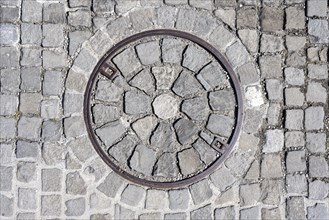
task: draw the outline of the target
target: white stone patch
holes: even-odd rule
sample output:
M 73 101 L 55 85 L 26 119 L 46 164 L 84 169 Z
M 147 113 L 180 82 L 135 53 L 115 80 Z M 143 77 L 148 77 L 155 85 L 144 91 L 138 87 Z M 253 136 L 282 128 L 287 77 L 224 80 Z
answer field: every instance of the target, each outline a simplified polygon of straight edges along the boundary
M 154 111 L 157 116 L 164 120 L 169 119 L 175 117 L 178 112 L 179 108 L 179 101 L 175 98 L 168 94 L 164 94 L 159 96 L 154 100 L 153 105 Z
M 246 106 L 250 108 L 260 107 L 260 106 L 264 104 L 264 100 L 260 86 L 250 86 L 245 89 L 245 94 Z

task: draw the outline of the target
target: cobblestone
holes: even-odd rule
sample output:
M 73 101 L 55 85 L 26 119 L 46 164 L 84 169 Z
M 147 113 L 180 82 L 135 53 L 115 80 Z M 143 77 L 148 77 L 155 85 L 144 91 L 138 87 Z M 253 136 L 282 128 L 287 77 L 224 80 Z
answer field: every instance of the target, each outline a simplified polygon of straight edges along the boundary
M 26 23 L 22 23 L 21 26 L 21 40 L 23 44 L 28 44 L 41 45 L 42 39 L 42 32 L 41 25 L 35 24 Z
M 289 198 L 288 198 L 286 202 L 287 202 L 287 218 L 290 219 L 306 219 L 305 215 L 304 206 L 304 201 L 303 197 L 291 197 Z
M 1 178 L 0 213 L 4 218 L 31 219 L 49 218 L 118 219 L 216 219 L 223 218 L 314 219 L 327 216 L 328 185 L 326 179 L 329 174 L 327 150 L 327 54 L 328 30 L 326 16 L 328 11 L 325 0 L 284 0 L 277 1 L 235 0 L 178 0 L 174 1 L 146 0 L 119 1 L 109 0 L 80 1 L 74 0 L 50 2 L 34 1 L 2 0 L 0 10 L 2 26 L 2 47 L 0 51 L 1 99 L 0 136 Z M 90 75 L 101 56 L 121 39 L 141 31 L 165 28 L 190 32 L 208 42 L 231 61 L 244 91 L 245 106 L 239 145 L 235 146 L 235 152 L 210 177 L 186 187 L 162 190 L 132 185 L 113 172 L 97 155 L 87 135 L 82 114 L 83 95 Z M 210 167 L 220 155 L 211 146 L 215 133 L 229 140 L 236 120 L 236 104 L 229 75 L 211 56 L 195 43 L 176 37 L 159 36 L 134 43 L 107 59 L 119 73 L 112 82 L 102 76 L 96 79 L 93 89 L 91 112 L 98 139 L 103 151 L 111 155 L 116 164 L 124 164 L 129 172 L 139 177 L 159 181 L 191 177 Z M 138 93 L 148 98 L 147 107 L 141 107 L 142 113 L 126 115 L 126 92 Z M 159 117 L 162 108 L 154 112 L 154 100 L 165 94 L 173 98 L 178 103 L 168 110 L 177 109 L 164 121 Z M 154 152 L 155 158 L 141 173 L 133 169 L 139 166 L 131 159 L 144 161 L 135 149 L 139 144 Z M 213 115 L 224 117 L 233 124 L 214 120 Z M 142 50 L 136 52 L 136 45 L 154 45 Z M 225 129 L 218 133 L 218 123 L 227 123 Z M 144 67 L 145 59 L 152 64 Z M 144 106 L 137 101 L 134 105 Z M 207 129 L 211 123 L 215 127 Z M 272 82 L 273 89 L 267 85 Z M 147 177 L 143 172 L 152 174 Z
M 311 17 L 314 16 L 325 17 L 327 14 L 327 1 L 325 0 L 318 0 L 312 1 L 308 0 L 307 3 L 307 16 Z
M 324 121 L 323 123 L 324 117 L 324 111 L 322 107 L 310 107 L 306 109 L 305 114 L 305 129 L 307 130 L 311 130 L 322 129 L 324 125 Z
M 286 165 L 287 171 L 288 173 L 301 172 L 306 170 L 306 160 L 305 151 L 291 151 L 287 153 L 286 160 Z
M 182 209 L 185 210 L 188 208 L 190 199 L 189 191 L 186 189 L 183 189 L 179 190 L 171 190 L 168 192 L 169 198 L 169 208 L 172 210 Z
M 329 169 L 328 164 L 324 157 L 322 156 L 310 156 L 309 159 L 309 173 L 311 177 L 327 177 L 329 174 Z
M 85 200 L 82 198 L 79 198 L 75 199 L 69 200 L 65 202 L 66 209 L 65 214 L 68 216 L 81 216 L 85 211 Z
M 32 210 L 36 209 L 37 206 L 36 201 L 36 191 L 35 189 L 25 188 L 18 188 L 18 207 L 22 209 L 32 209 Z
M 42 183 L 42 190 L 46 192 L 57 192 L 61 190 L 62 186 L 61 181 L 62 183 L 62 174 L 61 170 L 55 168 L 53 169 L 43 169 L 41 173 Z
M 306 100 L 309 102 L 316 102 L 325 103 L 327 99 L 327 92 L 325 87 L 323 87 L 321 83 L 320 83 L 310 82 L 307 87 Z
M 308 189 L 307 185 L 307 181 L 305 175 L 301 175 L 298 174 L 294 175 L 287 175 L 286 178 L 286 187 L 287 193 L 302 195 L 307 195 Z

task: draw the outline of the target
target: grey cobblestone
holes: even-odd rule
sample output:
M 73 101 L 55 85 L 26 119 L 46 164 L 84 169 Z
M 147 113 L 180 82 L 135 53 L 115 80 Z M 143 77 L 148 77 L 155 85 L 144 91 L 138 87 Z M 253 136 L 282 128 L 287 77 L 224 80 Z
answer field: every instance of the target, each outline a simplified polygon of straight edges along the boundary
M 305 145 L 305 136 L 303 132 L 297 131 L 292 131 L 290 132 L 286 132 L 285 135 L 285 146 L 286 148 L 293 147 L 300 147 Z
M 306 219 L 304 208 L 304 201 L 303 197 L 292 197 L 288 198 L 286 202 L 287 202 L 287 218 L 290 219 Z
M 18 188 L 18 207 L 22 209 L 31 209 L 33 210 L 37 208 L 36 195 L 36 191 L 35 189 L 25 188 Z
M 278 52 L 283 50 L 284 48 L 283 42 L 284 43 L 282 38 L 277 36 L 265 34 L 261 36 L 261 44 L 260 48 L 261 52 Z
M 261 194 L 262 201 L 264 204 L 273 205 L 279 205 L 281 198 L 280 199 L 283 189 L 283 184 L 281 180 L 266 180 L 261 183 L 261 188 L 262 196 Z
M 311 39 L 310 37 L 312 43 L 328 43 L 329 41 L 329 36 L 328 21 L 326 20 L 314 19 L 310 19 L 308 23 L 308 34 L 311 35 Z
M 13 198 L 8 197 L 4 195 L 0 194 L 0 198 L 1 202 L 0 207 L 0 212 L 1 216 L 9 217 L 13 215 Z
M 5 23 L 9 22 L 10 23 L 14 23 L 18 21 L 19 17 L 19 8 L 15 7 L 1 7 L 0 10 L 1 15 L 0 20 L 1 22 Z
M 304 104 L 305 98 L 304 94 L 303 93 L 300 88 L 296 88 L 297 87 L 293 88 L 286 88 L 285 91 L 285 104 L 288 106 L 302 106 Z
M 113 198 L 118 192 L 118 191 L 124 183 L 122 179 L 118 175 L 113 172 L 109 174 L 105 179 L 105 180 L 96 188 L 107 196 Z
M 311 130 L 322 129 L 324 125 L 324 121 L 323 123 L 324 117 L 324 112 L 323 107 L 310 107 L 306 109 L 305 114 L 305 129 L 307 130 Z
M 44 216 L 60 216 L 62 208 L 61 201 L 61 196 L 59 195 L 45 195 L 41 197 L 41 215 Z
M 256 206 L 254 207 L 248 208 L 240 210 L 240 218 L 243 219 L 259 219 L 260 217 L 260 210 L 258 206 Z
M 59 24 L 44 24 L 42 28 L 43 30 L 43 36 L 42 45 L 45 47 L 60 47 L 63 45 L 64 41 L 64 33 L 63 25 Z
M 282 151 L 284 144 L 284 134 L 283 130 L 267 130 L 265 134 L 266 136 L 266 142 L 264 146 L 262 151 L 268 153 L 278 152 Z
M 265 178 L 270 178 L 281 177 L 282 175 L 281 159 L 279 154 L 265 154 L 267 155 L 263 155 L 261 166 L 261 176 Z
M 178 190 L 171 190 L 168 192 L 169 198 L 169 208 L 172 210 L 182 209 L 185 210 L 188 208 L 190 199 L 189 191 L 186 189 L 182 189 Z
M 61 190 L 62 186 L 61 181 L 62 183 L 62 171 L 59 169 L 54 168 L 52 169 L 44 169 L 41 171 L 42 185 L 42 190 L 46 192 L 57 192 Z
M 3 191 L 11 191 L 12 187 L 13 173 L 13 167 L 9 167 L 1 166 L 0 169 L 2 177 L 0 181 L 0 190 Z
M 183 220 L 187 219 L 186 214 L 187 213 L 172 213 L 168 214 L 165 214 L 164 217 L 165 220 Z
M 191 212 L 191 220 L 202 220 L 211 219 L 211 205 L 207 205 Z
M 86 206 L 84 198 L 79 198 L 75 199 L 72 199 L 65 202 L 66 209 L 65 214 L 68 216 L 82 216 L 85 211 Z
M 128 185 L 124 190 L 121 196 L 121 200 L 122 202 L 131 206 L 137 206 L 145 197 L 146 193 L 145 189 L 144 189 L 141 187 L 133 185 Z
M 22 14 L 22 21 L 34 23 L 38 23 L 42 22 L 42 12 L 43 8 L 41 3 L 32 1 L 24 1 L 22 4 L 22 9 L 23 7 Z
M 15 67 L 19 66 L 19 52 L 17 48 L 13 47 L 2 47 L 0 52 L 0 56 L 1 60 L 0 65 L 1 68 L 6 67 Z
M 305 13 L 304 8 L 300 7 L 289 7 L 285 10 L 286 16 L 286 23 L 285 28 L 288 29 L 304 29 L 305 27 L 305 22 L 302 21 L 305 21 Z
M 285 69 L 284 72 L 286 82 L 291 85 L 296 85 L 296 86 L 305 84 L 304 83 L 305 78 L 304 73 L 305 72 L 301 69 L 290 67 L 289 67 Z
M 37 157 L 39 154 L 40 145 L 36 142 L 29 142 L 21 141 L 17 141 L 16 146 L 16 157 L 19 158 L 37 158 Z
M 320 152 L 325 153 L 326 149 L 326 134 L 324 133 L 306 133 L 306 146 L 309 151 L 313 153 L 318 153 Z
M 114 214 L 114 218 L 115 220 L 126 219 L 134 219 L 135 217 L 135 212 L 129 209 L 123 207 L 117 204 L 116 204 L 114 208 L 115 208 Z
M 191 186 L 190 189 L 191 194 L 194 204 L 197 205 L 209 199 L 213 194 L 213 193 L 210 187 L 209 188 L 208 180 L 203 180 L 201 181 L 196 183 Z
M 41 118 L 33 117 L 29 118 L 29 117 L 22 116 L 18 122 L 17 131 L 18 129 L 18 137 L 34 140 L 38 139 L 40 137 L 40 133 L 41 125 L 42 121 Z
M 0 100 L 2 104 L 2 106 L 0 108 L 0 115 L 3 116 L 7 116 L 16 114 L 16 113 L 18 109 L 18 97 L 14 95 L 0 95 Z
M 12 45 L 18 43 L 19 38 L 18 34 L 18 30 L 15 25 L 7 24 L 2 24 L 1 28 L 0 29 L 1 38 L 0 43 L 4 45 Z
M 28 67 L 30 68 L 25 68 L 21 70 L 21 81 L 22 79 L 21 86 L 20 84 L 21 89 L 28 91 L 40 91 L 41 89 L 41 68 L 39 67 Z
M 39 114 L 40 112 L 40 104 L 42 97 L 40 93 L 21 93 L 20 98 L 20 111 L 24 114 Z
M 19 91 L 20 79 L 20 74 L 18 70 L 2 69 L 1 68 L 0 73 L 1 86 L 0 90 L 2 93 L 9 94 L 15 94 Z
M 65 10 L 64 5 L 59 3 L 50 3 L 52 4 L 45 5 L 43 13 L 43 20 L 48 23 L 63 23 L 66 21 Z
M 79 195 L 85 195 L 87 187 L 85 182 L 84 180 L 78 172 L 73 172 L 75 173 L 68 173 L 66 176 L 66 191 L 68 194 Z
M 287 193 L 302 195 L 307 195 L 308 190 L 307 181 L 305 175 L 302 175 L 296 174 L 294 175 L 287 175 L 286 178 L 286 187 Z
M 323 156 L 310 156 L 309 159 L 309 175 L 312 177 L 327 177 L 329 174 L 329 166 L 327 162 Z
M 325 87 L 323 87 L 321 83 L 320 83 L 313 82 L 309 83 L 307 87 L 306 100 L 309 102 L 316 102 L 325 103 L 327 99 L 327 91 Z
M 283 16 L 283 11 L 278 8 L 274 7 L 263 7 L 261 17 L 262 15 L 261 26 L 263 31 L 273 31 L 271 32 L 279 31 L 283 29 L 283 20 L 284 14 Z
M 328 194 L 329 187 L 328 183 L 325 182 L 320 180 L 315 180 L 309 183 L 309 198 L 319 200 L 324 199 Z
M 289 129 L 290 130 L 302 130 L 303 128 L 304 114 L 303 110 L 299 109 L 294 109 L 296 110 L 286 110 L 285 113 L 285 128 Z
M 286 160 L 286 164 L 287 172 L 290 173 L 298 172 L 302 172 L 306 170 L 306 158 L 305 151 L 291 151 L 287 153 Z
M 328 69 L 326 65 L 314 64 L 309 64 L 308 67 L 308 76 L 313 79 L 324 79 L 328 78 Z
M 260 200 L 261 193 L 260 186 L 259 184 L 252 184 L 248 185 L 240 185 L 240 202 L 241 206 L 245 206 L 254 205 Z
M 325 17 L 327 14 L 327 1 L 325 0 L 318 0 L 312 1 L 308 0 L 307 3 L 307 16 L 311 17 L 314 16 Z
M 162 210 L 166 208 L 167 206 L 167 197 L 166 192 L 161 190 L 157 190 L 149 189 L 147 192 L 145 207 L 146 209 L 157 210 Z M 161 200 L 158 198 L 162 198 Z
M 279 78 L 282 76 L 282 72 L 281 68 L 282 64 L 281 61 L 281 57 L 280 55 L 277 55 L 273 56 L 262 56 L 260 59 L 260 68 L 262 75 L 263 78 Z
M 306 43 L 306 37 L 296 36 L 287 36 L 286 38 L 286 42 L 288 51 L 299 51 L 304 48 L 304 47 Z
M 262 213 L 261 217 L 264 219 L 279 219 L 281 215 L 280 214 L 280 210 L 277 208 L 269 209 L 264 208 L 262 209 Z

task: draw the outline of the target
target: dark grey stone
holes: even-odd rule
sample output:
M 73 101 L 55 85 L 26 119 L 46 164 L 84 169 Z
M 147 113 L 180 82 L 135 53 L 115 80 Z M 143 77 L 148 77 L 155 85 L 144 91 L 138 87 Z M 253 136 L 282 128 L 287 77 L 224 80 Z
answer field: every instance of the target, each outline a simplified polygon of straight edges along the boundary
M 306 219 L 304 208 L 304 198 L 302 197 L 289 197 L 286 201 L 287 219 L 299 219 L 301 220 Z
M 45 47 L 59 47 L 63 46 L 64 40 L 64 26 L 61 24 L 44 24 L 43 27 L 43 36 L 42 45 Z
M 219 111 L 227 113 L 228 112 L 234 112 L 236 103 L 234 93 L 232 89 L 223 89 L 225 90 L 221 90 L 212 92 L 209 93 L 209 103 L 212 109 L 212 110 Z
M 136 50 L 139 58 L 142 64 L 147 65 L 151 65 L 155 63 L 160 62 L 160 58 L 161 54 L 159 42 L 157 41 L 151 41 L 149 42 L 140 44 L 136 46 Z
M 142 173 L 149 176 L 152 174 L 153 168 L 156 161 L 156 153 L 151 149 L 143 145 L 138 145 L 135 150 L 129 162 L 129 165 L 130 167 L 138 172 Z
M 279 55 L 269 56 L 271 55 L 265 55 L 261 57 L 260 56 L 259 63 L 261 72 L 261 76 L 264 78 L 281 78 L 282 76 L 282 65 L 281 56 Z
M 21 86 L 20 84 L 21 89 L 28 91 L 40 91 L 41 89 L 41 68 L 39 67 L 29 67 L 21 70 L 21 81 L 22 79 Z
M 175 141 L 175 134 L 173 130 L 170 125 L 171 124 L 165 123 L 159 123 L 158 125 L 151 136 L 151 144 L 153 148 L 159 149 L 168 150 L 172 149 Z
M 2 47 L 0 51 L 0 61 L 1 59 L 0 66 L 1 68 L 6 67 L 18 67 L 19 65 L 19 52 L 17 48 L 13 47 Z
M 65 23 L 66 19 L 65 12 L 64 4 L 60 3 L 52 3 L 48 5 L 45 5 L 43 12 L 43 21 L 49 23 Z
M 185 113 L 187 116 L 193 120 L 200 121 L 202 121 L 206 119 L 208 115 L 210 110 L 208 105 L 208 101 L 206 97 L 202 96 L 198 97 L 197 97 L 190 99 L 184 100 L 181 106 L 181 111 Z
M 40 114 L 40 105 L 42 97 L 40 93 L 21 93 L 20 98 L 20 111 L 24 114 Z
M 169 190 L 168 195 L 169 193 L 169 207 L 171 210 L 175 210 L 180 209 L 185 210 L 188 208 L 190 199 L 189 191 L 186 189 L 178 189 L 176 190 Z
M 40 136 L 40 131 L 42 120 L 41 118 L 33 117 L 30 118 L 28 117 L 23 116 L 19 119 L 18 124 L 18 135 L 19 137 L 28 139 L 33 140 L 37 140 Z
M 189 142 L 195 138 L 193 137 L 197 134 L 198 130 L 198 127 L 190 120 L 182 118 L 183 119 L 179 119 L 174 125 L 174 126 L 179 143 L 183 145 Z
M 218 114 L 211 114 L 208 121 L 207 125 L 207 129 L 211 131 L 211 132 L 222 136 L 229 137 L 231 134 L 234 124 L 234 119 L 233 119 L 230 117 Z M 223 126 L 224 125 L 226 126 Z
M 91 19 L 91 13 L 90 11 L 78 9 L 79 10 L 73 11 L 68 12 L 68 24 L 69 24 L 76 27 L 91 27 L 92 24 Z
M 42 125 L 42 135 L 41 135 L 43 140 L 46 141 L 59 141 L 61 137 L 62 133 L 61 131 L 62 125 L 61 121 L 57 121 L 47 120 L 48 121 L 44 121 Z
M 163 153 L 165 154 L 161 155 L 155 165 L 154 170 L 153 172 L 155 176 L 167 178 L 176 178 L 179 173 L 175 154 L 167 153 Z
M 306 160 L 305 151 L 291 151 L 287 153 L 286 160 L 286 168 L 288 173 L 301 172 L 306 170 Z
M 18 181 L 27 183 L 30 182 L 35 179 L 36 169 L 36 163 L 32 162 L 19 162 L 17 165 L 17 169 L 16 176 Z
M 36 23 L 40 23 L 42 22 L 42 18 L 43 4 L 39 2 L 33 1 L 25 1 L 23 2 L 22 3 L 22 21 L 25 22 Z
M 208 200 L 212 197 L 213 193 L 209 185 L 208 180 L 209 179 L 204 179 L 190 186 L 190 191 L 192 198 L 194 204 L 197 205 L 202 203 Z
M 130 85 L 135 87 L 147 93 L 148 94 L 152 94 L 155 90 L 154 79 L 152 75 L 149 70 L 150 69 L 144 69 L 139 73 L 134 76 L 129 82 Z
M 309 159 L 309 173 L 310 177 L 328 177 L 329 175 L 329 167 L 328 163 L 325 158 L 324 156 L 310 156 Z
M 122 178 L 115 173 L 113 172 L 111 172 L 105 179 L 97 188 L 100 192 L 104 193 L 105 195 L 109 197 L 114 198 L 118 192 L 118 191 L 122 186 L 124 183 Z
M 324 111 L 323 107 L 308 107 L 305 111 L 305 129 L 308 130 L 315 130 L 322 129 L 324 125 Z
M 35 142 L 17 141 L 16 146 L 16 157 L 19 158 L 24 158 L 28 157 L 32 158 L 36 158 L 39 154 L 40 145 L 36 142 Z
M 95 95 L 95 99 L 96 99 L 108 102 L 116 102 L 120 100 L 123 94 L 123 90 L 111 82 L 109 81 L 99 81 L 97 84 L 97 90 Z
M 82 135 L 85 131 L 85 125 L 83 120 L 81 116 L 70 116 L 72 117 L 65 118 L 64 121 L 64 133 L 66 138 L 74 138 Z
M 17 70 L 6 69 L 2 69 L 0 70 L 0 74 L 1 86 L 0 91 L 5 94 L 15 94 L 19 91 L 20 81 L 20 72 Z
M 162 48 L 162 58 L 163 62 L 168 63 L 175 63 L 180 64 L 182 59 L 183 53 L 183 51 L 185 47 L 185 43 L 177 39 L 163 39 L 162 45 L 161 50 Z
M 125 93 L 124 100 L 124 109 L 125 113 L 133 115 L 149 113 L 151 112 L 151 98 L 145 94 L 133 91 L 129 91 Z
M 183 71 L 180 75 L 175 82 L 173 87 L 172 90 L 178 95 L 182 97 L 185 97 L 190 96 L 203 90 L 201 86 L 195 77 L 189 72 L 185 70 L 183 70 Z
M 178 153 L 178 161 L 181 173 L 184 175 L 188 175 L 196 172 L 200 169 L 202 168 L 202 163 L 199 156 L 198 152 L 193 148 L 189 148 Z
M 205 142 L 201 139 L 199 138 L 193 145 L 193 146 L 198 152 L 200 156 L 200 158 L 206 166 L 210 165 L 217 157 L 217 151 L 216 151 L 212 148 Z
M 228 219 L 235 219 L 235 213 L 234 206 L 227 206 L 229 207 L 219 208 L 215 209 L 215 214 L 214 218 L 215 220 Z
M 267 31 L 272 32 L 279 31 L 283 29 L 284 15 L 284 11 L 276 7 L 266 7 L 266 6 L 262 8 L 261 17 L 262 17 L 261 22 L 261 27 L 263 31 Z
M 18 21 L 19 17 L 19 8 L 17 7 L 1 7 L 0 10 L 1 18 L 0 16 L 0 21 L 3 23 L 14 23 Z
M 37 24 L 26 23 L 22 23 L 21 26 L 21 40 L 23 44 L 28 44 L 41 45 L 42 37 L 42 32 L 41 25 Z
M 251 219 L 249 220 L 256 219 L 260 219 L 260 211 L 258 206 L 253 207 L 240 210 L 240 219 L 242 220 L 246 220 Z
M 137 70 L 141 68 L 141 66 L 140 61 L 139 61 L 133 48 L 128 48 L 113 58 L 113 61 L 116 65 L 120 71 L 124 76 L 127 76 L 131 74 Z
M 205 50 L 195 46 L 188 46 L 188 47 L 183 55 L 183 60 L 182 65 L 195 73 L 198 73 L 201 68 L 207 63 L 209 62 L 209 59 L 208 54 Z
M 124 190 L 122 193 L 121 198 L 121 202 L 131 206 L 138 206 L 139 203 L 144 199 L 146 194 L 146 190 L 141 187 L 134 185 L 129 184 Z
M 131 155 L 133 150 L 134 150 L 135 144 L 135 140 L 131 137 L 129 135 L 125 137 L 121 140 L 121 141 L 111 147 L 108 151 L 109 154 L 114 157 L 114 159 L 121 163 L 126 164 L 128 163 L 128 160 Z
M 96 129 L 96 133 L 105 144 L 105 145 L 109 147 L 118 139 L 124 134 L 126 130 L 119 120 L 117 121 L 111 122 L 100 128 Z

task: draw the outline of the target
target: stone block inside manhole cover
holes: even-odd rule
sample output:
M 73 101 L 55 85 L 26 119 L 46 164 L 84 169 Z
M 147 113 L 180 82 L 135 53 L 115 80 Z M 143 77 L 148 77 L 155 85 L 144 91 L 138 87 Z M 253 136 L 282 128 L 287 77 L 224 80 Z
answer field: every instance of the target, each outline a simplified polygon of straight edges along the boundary
M 96 150 L 104 161 L 115 171 L 127 179 L 136 183 L 148 186 L 161 188 L 182 186 L 201 179 L 213 172 L 225 159 L 229 154 L 237 140 L 241 126 L 242 114 L 242 101 L 240 87 L 236 76 L 228 63 L 218 51 L 206 42 L 188 33 L 171 30 L 153 30 L 134 35 L 122 41 L 108 51 L 95 68 L 89 80 L 85 96 L 84 116 L 90 138 Z

